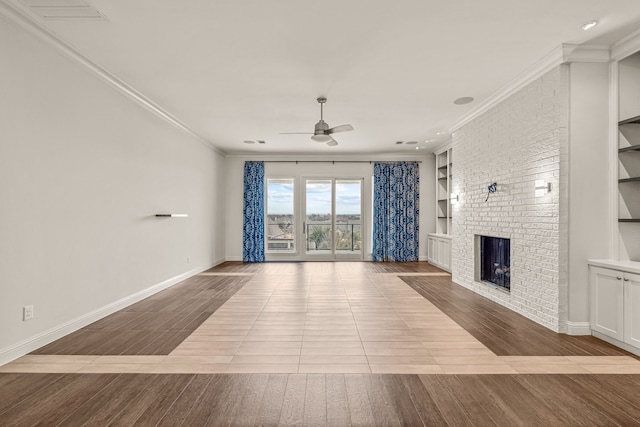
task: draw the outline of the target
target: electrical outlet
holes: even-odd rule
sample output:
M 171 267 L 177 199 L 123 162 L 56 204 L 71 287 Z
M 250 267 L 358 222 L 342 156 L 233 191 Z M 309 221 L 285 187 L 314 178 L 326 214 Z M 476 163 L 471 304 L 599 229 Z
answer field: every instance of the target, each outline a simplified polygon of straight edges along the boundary
M 23 307 L 23 321 L 25 321 L 33 319 L 34 315 L 34 306 L 32 305 L 28 305 Z

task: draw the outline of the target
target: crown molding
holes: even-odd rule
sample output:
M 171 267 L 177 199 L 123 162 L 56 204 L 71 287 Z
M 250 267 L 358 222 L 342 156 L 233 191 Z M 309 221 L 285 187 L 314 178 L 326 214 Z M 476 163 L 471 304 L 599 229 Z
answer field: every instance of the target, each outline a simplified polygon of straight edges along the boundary
M 237 153 L 228 154 L 224 157 L 228 159 L 241 159 L 249 161 L 270 161 L 274 162 L 281 161 L 317 161 L 321 162 L 342 161 L 340 162 L 356 161 L 360 162 L 365 161 L 412 161 L 428 159 L 432 153 L 424 153 L 423 155 L 415 156 L 417 155 L 400 154 L 396 155 L 392 154 L 370 154 L 338 155 L 330 156 L 324 155 L 320 156 L 316 154 L 267 154 L 245 153 L 247 154 Z
M 583 46 L 572 44 L 561 44 L 539 60 L 526 70 L 510 82 L 466 114 L 450 128 L 450 132 L 454 132 L 478 117 L 487 111 L 556 67 L 562 64 L 576 62 L 596 62 L 601 63 L 610 61 L 611 57 L 608 46 L 592 45 L 587 45 Z
M 618 61 L 630 55 L 640 51 L 640 30 L 638 30 L 625 37 L 619 41 L 614 44 L 611 50 L 611 54 L 612 60 Z
M 611 56 L 609 46 L 603 45 L 586 45 L 564 44 L 561 46 L 563 53 L 563 63 L 581 62 L 584 63 L 607 63 L 611 60 Z
M 59 53 L 79 64 L 96 77 L 105 82 L 145 109 L 153 113 L 171 125 L 182 131 L 222 156 L 226 154 L 211 142 L 197 133 L 184 123 L 128 84 L 94 62 L 74 48 L 10 0 L 0 0 L 0 14 L 7 18 L 53 48 Z

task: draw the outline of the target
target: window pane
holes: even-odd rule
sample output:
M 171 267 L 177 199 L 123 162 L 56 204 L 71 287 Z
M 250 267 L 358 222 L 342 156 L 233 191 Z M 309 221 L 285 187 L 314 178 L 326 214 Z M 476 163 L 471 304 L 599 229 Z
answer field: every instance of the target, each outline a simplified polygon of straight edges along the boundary
M 266 221 L 267 225 L 267 252 L 275 253 L 282 252 L 295 252 L 294 191 L 294 179 L 267 179 L 267 217 Z
M 336 253 L 360 253 L 362 250 L 361 225 L 361 180 L 336 180 Z
M 306 180 L 306 248 L 307 254 L 332 254 L 333 250 L 332 233 L 332 180 Z

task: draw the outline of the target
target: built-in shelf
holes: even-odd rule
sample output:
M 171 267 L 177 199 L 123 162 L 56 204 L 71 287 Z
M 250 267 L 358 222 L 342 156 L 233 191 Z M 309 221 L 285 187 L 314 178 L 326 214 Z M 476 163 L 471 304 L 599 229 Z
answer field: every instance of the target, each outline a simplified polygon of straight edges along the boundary
M 633 151 L 640 151 L 640 145 L 634 145 L 632 146 L 621 148 L 618 150 L 620 154 L 621 153 Z
M 640 116 L 636 116 L 619 122 L 618 124 L 619 126 L 623 125 L 632 124 L 640 124 Z
M 640 177 L 632 177 L 634 178 L 629 178 L 619 179 L 618 183 L 636 182 L 640 182 Z
M 618 222 L 625 223 L 640 223 L 640 218 L 630 218 L 622 219 L 622 218 L 618 220 Z

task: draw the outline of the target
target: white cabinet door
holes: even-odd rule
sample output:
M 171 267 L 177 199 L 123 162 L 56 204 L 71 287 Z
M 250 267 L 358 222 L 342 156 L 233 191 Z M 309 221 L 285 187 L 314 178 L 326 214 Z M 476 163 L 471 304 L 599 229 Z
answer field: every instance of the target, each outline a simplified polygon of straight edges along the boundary
M 596 267 L 591 267 L 590 279 L 591 287 L 591 327 L 594 330 L 621 341 L 624 339 L 623 328 L 623 273 L 618 271 Z
M 428 252 L 428 262 L 432 263 L 432 264 L 436 262 L 437 257 L 436 250 L 436 238 L 431 236 L 427 236 Z
M 635 274 L 625 273 L 624 278 L 624 341 L 628 344 L 640 348 L 640 275 Z
M 446 238 L 438 239 L 438 250 L 437 250 L 439 258 L 438 261 L 441 267 L 449 272 L 451 269 L 451 240 Z

